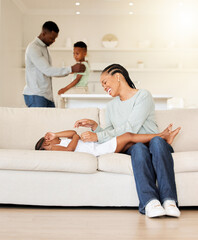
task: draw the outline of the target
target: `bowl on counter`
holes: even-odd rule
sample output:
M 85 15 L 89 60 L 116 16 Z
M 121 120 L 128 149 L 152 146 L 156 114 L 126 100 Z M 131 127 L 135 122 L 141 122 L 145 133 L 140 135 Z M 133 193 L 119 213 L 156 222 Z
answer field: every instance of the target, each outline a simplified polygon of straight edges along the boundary
M 118 42 L 119 41 L 102 41 L 102 45 L 106 48 L 115 48 L 117 46 Z

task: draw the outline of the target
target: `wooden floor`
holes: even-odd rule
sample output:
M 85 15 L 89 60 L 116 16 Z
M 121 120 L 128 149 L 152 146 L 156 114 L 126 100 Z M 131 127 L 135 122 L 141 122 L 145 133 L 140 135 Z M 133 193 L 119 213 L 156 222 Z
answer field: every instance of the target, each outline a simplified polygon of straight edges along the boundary
M 137 240 L 151 239 L 154 240 L 172 240 L 185 240 L 198 239 L 198 208 L 184 208 L 180 210 L 182 214 L 180 218 L 163 217 L 161 218 L 149 219 L 143 215 L 140 214 L 136 208 L 60 208 L 30 207 L 6 205 L 0 205 L 0 240 L 51 240 L 57 240 L 61 239 L 68 240 L 107 240 Z

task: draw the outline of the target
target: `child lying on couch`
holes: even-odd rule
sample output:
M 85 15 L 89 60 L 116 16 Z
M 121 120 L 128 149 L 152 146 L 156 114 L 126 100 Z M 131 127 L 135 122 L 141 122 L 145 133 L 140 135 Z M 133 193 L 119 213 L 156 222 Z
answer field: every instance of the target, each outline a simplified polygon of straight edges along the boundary
M 103 143 L 91 142 L 83 142 L 78 134 L 73 130 L 68 130 L 60 132 L 55 133 L 51 132 L 46 133 L 44 137 L 43 137 L 37 142 L 35 146 L 35 150 L 41 150 L 62 151 L 69 151 L 84 152 L 92 154 L 97 156 L 108 153 L 115 153 L 124 152 L 131 146 L 136 143 L 141 142 L 147 144 L 152 138 L 157 137 L 161 137 L 170 144 L 172 143 L 175 137 L 179 132 L 181 128 L 180 127 L 172 131 L 172 124 L 170 124 L 164 131 L 158 134 L 135 134 L 127 132 L 119 136 L 115 137 L 108 141 Z

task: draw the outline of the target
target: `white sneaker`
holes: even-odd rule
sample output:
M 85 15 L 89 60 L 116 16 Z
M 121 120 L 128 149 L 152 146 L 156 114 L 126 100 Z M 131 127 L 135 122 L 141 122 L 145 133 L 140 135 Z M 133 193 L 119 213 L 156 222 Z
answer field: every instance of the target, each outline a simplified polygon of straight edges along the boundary
M 174 217 L 180 217 L 180 213 L 181 214 L 179 210 L 176 205 L 175 201 L 173 200 L 166 200 L 165 202 L 164 200 L 163 206 L 166 212 L 166 215 Z
M 146 216 L 150 217 L 148 218 L 158 217 L 166 215 L 166 212 L 159 201 L 160 200 L 155 199 L 153 200 L 152 200 L 147 204 L 145 208 L 145 212 Z

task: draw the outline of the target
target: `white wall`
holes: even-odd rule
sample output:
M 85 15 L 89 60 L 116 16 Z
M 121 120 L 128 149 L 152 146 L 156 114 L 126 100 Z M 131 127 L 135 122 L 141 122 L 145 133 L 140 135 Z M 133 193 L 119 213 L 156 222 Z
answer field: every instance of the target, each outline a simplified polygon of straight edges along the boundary
M 2 55 L 2 39 L 1 41 L 2 35 L 2 31 L 0 31 L 0 56 L 3 56 Z M 1 25 L 2 21 L 1 16 L 1 8 L 2 0 L 0 0 L 0 29 L 2 29 Z M 0 57 L 0 75 L 1 77 L 2 75 L 2 58 Z M 0 104 L 2 101 L 2 95 L 0 91 Z M 2 86 L 2 78 L 0 77 L 0 86 Z
M 187 34 L 183 32 L 171 21 L 169 16 L 149 15 L 142 16 L 138 15 L 130 16 L 77 16 L 50 16 L 26 15 L 24 18 L 24 34 L 23 43 L 25 47 L 33 38 L 39 34 L 41 26 L 45 21 L 50 20 L 55 21 L 58 25 L 60 29 L 59 35 L 53 47 L 65 47 L 66 40 L 69 36 L 73 42 L 86 38 L 88 42 L 88 48 L 101 48 L 101 40 L 104 35 L 108 33 L 113 33 L 119 38 L 119 48 L 133 48 L 137 47 L 139 41 L 150 40 L 152 48 L 164 48 L 174 40 L 176 47 L 183 47 L 198 48 L 198 37 L 196 31 L 192 31 Z M 139 81 L 138 88 L 146 88 L 154 94 L 168 94 L 177 97 L 183 97 L 187 107 L 194 106 L 198 106 L 198 96 L 195 91 L 198 87 L 198 72 L 186 72 L 178 71 L 173 73 L 164 71 L 158 72 L 131 72 L 130 75 L 134 81 Z M 138 60 L 143 60 L 147 68 L 176 68 L 183 58 L 183 68 L 198 68 L 198 52 L 188 51 L 184 53 L 171 51 L 165 52 L 152 52 L 148 53 L 142 52 L 98 52 L 88 51 L 88 59 L 91 64 L 100 62 L 108 64 L 114 62 L 121 63 L 127 68 L 135 68 Z M 55 66 L 61 66 L 63 61 L 66 65 L 70 65 L 74 63 L 72 52 L 57 52 L 51 51 L 53 62 Z M 56 93 L 58 88 L 64 86 L 68 81 L 64 79 L 54 80 L 54 88 Z M 99 74 L 92 74 L 90 80 L 99 81 Z M 97 92 L 103 92 L 98 82 L 98 88 Z
M 1 16 L 2 22 L 3 34 L 1 47 L 3 47 L 3 73 L 1 74 L 0 103 L 1 106 L 12 106 L 19 107 L 24 106 L 22 91 L 25 84 L 25 74 L 24 70 L 18 69 L 24 66 L 24 50 L 21 52 L 21 47 L 25 48 L 29 42 L 33 40 L 40 33 L 42 24 L 46 21 L 51 20 L 56 22 L 60 29 L 59 35 L 53 47 L 65 47 L 66 38 L 70 37 L 74 43 L 75 42 L 86 38 L 88 42 L 88 49 L 101 47 L 101 40 L 104 35 L 108 33 L 113 33 L 118 37 L 119 43 L 118 48 L 133 48 L 137 47 L 139 41 L 150 40 L 152 48 L 165 48 L 170 42 L 175 41 L 177 47 L 191 47 L 198 48 L 198 35 L 194 28 L 187 34 L 175 25 L 175 21 L 169 16 L 150 15 L 106 16 L 89 16 L 77 15 L 73 16 L 59 15 L 23 15 L 12 2 L 11 0 L 2 0 Z M 136 86 L 139 88 L 146 88 L 154 94 L 167 94 L 178 97 L 183 97 L 187 106 L 197 105 L 198 101 L 198 95 L 196 91 L 198 87 L 198 73 L 191 71 L 186 72 L 178 71 L 173 73 L 165 71 L 159 72 L 132 72 L 130 72 L 132 80 L 141 82 Z M 180 61 L 182 55 L 184 68 L 198 68 L 198 51 L 194 52 L 193 51 L 185 52 L 183 55 L 179 52 L 134 52 L 98 52 L 88 51 L 88 59 L 90 64 L 97 63 L 101 63 L 108 64 L 114 62 L 123 64 L 127 69 L 136 67 L 138 59 L 144 61 L 145 67 L 152 68 L 175 68 Z M 57 52 L 51 51 L 54 66 L 62 66 L 63 61 L 65 65 L 70 65 L 74 63 L 72 52 Z M 53 80 L 54 84 L 54 92 L 56 93 L 58 89 L 68 83 L 71 77 L 64 79 L 59 78 Z M 92 72 L 90 80 L 95 81 L 96 91 L 101 92 L 103 91 L 98 83 L 100 74 Z
M 24 45 L 27 45 L 31 41 L 32 37 L 38 34 L 43 22 L 50 20 L 55 21 L 58 25 L 60 29 L 60 33 L 55 45 L 64 47 L 66 38 L 71 37 L 73 41 L 77 41 L 83 38 L 88 38 L 88 43 L 90 48 L 101 46 L 101 40 L 105 33 L 114 33 L 119 39 L 119 48 L 136 47 L 139 40 L 144 40 L 149 39 L 152 43 L 152 47 L 165 47 L 167 43 L 173 40 L 177 42 L 177 46 L 183 44 L 183 46 L 189 46 L 190 43 L 194 47 L 198 47 L 198 42 L 197 44 L 198 37 L 196 32 L 192 31 L 188 33 L 188 37 L 184 32 L 182 42 L 179 34 L 182 34 L 178 28 L 171 21 L 170 16 L 164 15 L 146 15 L 106 16 L 100 16 L 102 15 L 94 16 L 92 15 L 88 16 L 78 15 L 70 16 L 62 15 L 58 16 L 54 15 L 49 16 L 45 15 L 26 15 L 24 18 Z
M 24 77 L 21 71 L 22 57 L 22 15 L 19 10 L 11 0 L 1 0 L 1 60 L 1 65 L 0 86 L 1 84 L 0 91 L 0 106 L 15 107 L 19 107 L 24 106 L 22 95 L 22 91 L 24 84 Z
M 1 89 L 3 85 L 3 78 L 1 77 L 2 75 L 2 68 L 3 66 L 2 61 L 3 63 L 2 59 L 3 53 L 2 48 L 3 50 L 2 45 L 2 31 L 0 31 L 0 103 L 4 102 L 3 101 L 2 91 Z M 2 0 L 0 0 L 0 29 L 2 29 L 2 10 L 1 12 L 2 6 Z

